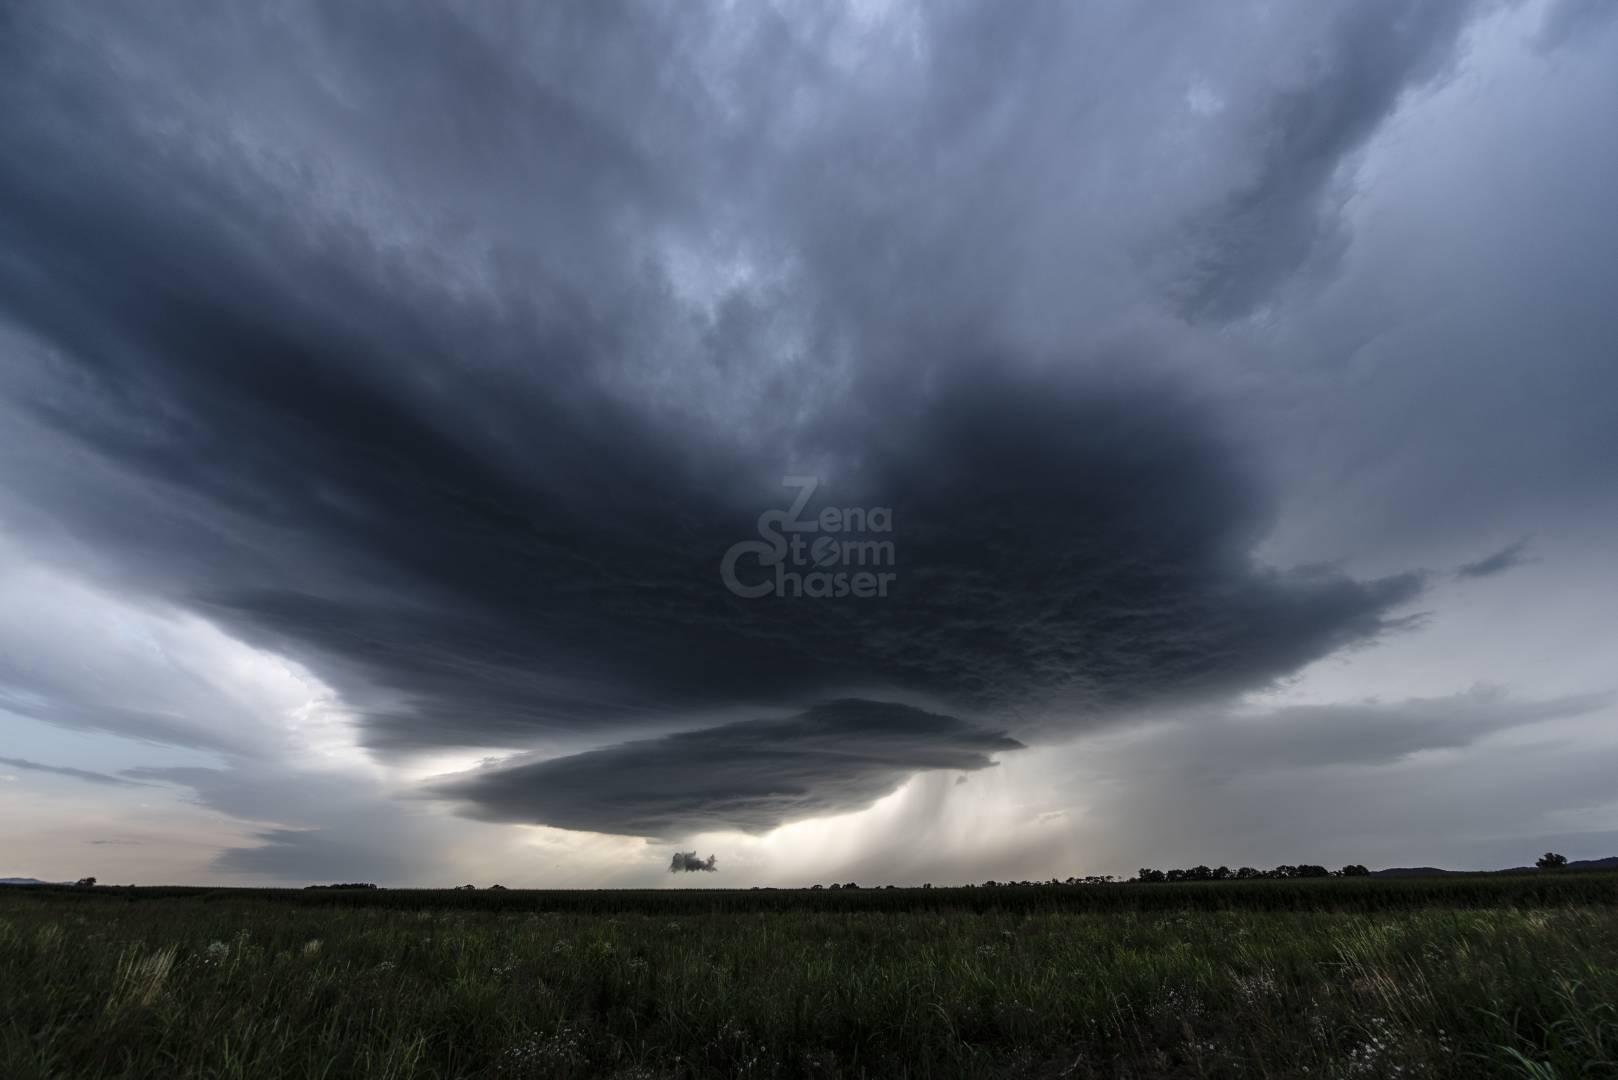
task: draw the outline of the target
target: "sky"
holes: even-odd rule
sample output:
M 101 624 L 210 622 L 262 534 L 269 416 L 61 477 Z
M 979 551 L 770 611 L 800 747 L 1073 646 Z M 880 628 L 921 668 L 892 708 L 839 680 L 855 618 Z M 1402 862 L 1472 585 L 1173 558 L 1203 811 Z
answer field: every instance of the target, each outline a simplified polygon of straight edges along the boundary
M 138 883 L 732 887 L 1042 879 L 1192 864 L 1521 866 L 1549 847 L 1576 859 L 1618 855 L 1618 305 L 1618 7 L 1602 0 L 1077 3 L 348 4 L 14 6 L 0 26 L 0 875 Z

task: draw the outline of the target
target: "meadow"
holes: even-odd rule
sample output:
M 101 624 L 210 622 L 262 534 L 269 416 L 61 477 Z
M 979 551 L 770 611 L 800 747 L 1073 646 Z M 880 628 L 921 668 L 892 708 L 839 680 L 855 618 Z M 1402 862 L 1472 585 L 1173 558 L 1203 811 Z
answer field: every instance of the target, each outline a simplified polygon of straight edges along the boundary
M 969 889 L 595 892 L 0 888 L 0 1077 L 606 1077 L 628 1080 L 697 1077 L 1618 1077 L 1618 875 L 1531 876 Z

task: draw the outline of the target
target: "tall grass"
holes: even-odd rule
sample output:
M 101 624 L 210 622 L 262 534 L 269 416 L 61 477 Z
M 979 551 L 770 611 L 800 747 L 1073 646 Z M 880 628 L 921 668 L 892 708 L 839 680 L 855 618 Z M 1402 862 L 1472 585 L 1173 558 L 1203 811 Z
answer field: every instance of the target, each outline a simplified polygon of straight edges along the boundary
M 461 906 L 334 905 L 252 895 L 130 900 L 98 891 L 86 894 L 0 893 L 0 1077 L 44 1077 L 874 1077 L 1585 1077 L 1618 1075 L 1618 907 L 1591 904 L 1536 908 L 1411 907 L 1402 911 L 1184 910 L 846 907 L 729 910 L 502 910 L 504 894 L 486 911 L 461 894 Z

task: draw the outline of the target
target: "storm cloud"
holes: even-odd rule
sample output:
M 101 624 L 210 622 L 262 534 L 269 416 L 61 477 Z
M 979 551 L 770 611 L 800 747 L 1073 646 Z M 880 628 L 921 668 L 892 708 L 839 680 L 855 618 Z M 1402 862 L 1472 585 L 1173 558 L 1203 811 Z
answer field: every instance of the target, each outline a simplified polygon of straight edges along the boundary
M 11 113 L 4 135 L 30 165 L 0 175 L 0 221 L 8 246 L 0 288 L 33 353 L 13 380 L 11 401 L 34 435 L 9 486 L 29 510 L 89 540 L 114 573 L 304 664 L 344 692 L 375 751 L 443 746 L 529 747 L 549 737 L 600 738 L 723 710 L 809 707 L 847 695 L 916 702 L 1004 723 L 1015 709 L 1035 728 L 1080 724 L 1108 710 L 1258 689 L 1335 649 L 1377 639 L 1421 586 L 1413 573 L 1371 580 L 1261 568 L 1250 555 L 1270 512 L 1260 483 L 1195 395 L 1166 376 L 1126 374 L 1092 354 L 1053 368 L 984 340 L 915 327 L 892 355 L 861 369 L 842 397 L 746 439 L 622 387 L 626 352 L 669 332 L 671 286 L 636 279 L 633 250 L 596 201 L 605 187 L 653 218 L 670 211 L 630 131 L 584 131 L 581 111 L 545 90 L 479 84 L 453 94 L 501 92 L 494 109 L 523 109 L 541 136 L 575 148 L 551 201 L 570 207 L 593 277 L 568 285 L 534 265 L 514 263 L 491 294 L 450 292 L 371 236 L 292 216 L 260 168 L 225 173 L 200 147 L 166 144 L 113 104 L 119 73 L 74 71 L 19 56 L 11 79 L 35 107 Z M 890 596 L 846 603 L 741 600 L 717 580 L 729 545 L 756 536 L 759 512 L 784 503 L 779 478 L 810 465 L 835 505 L 892 508 L 896 580 Z M 876 773 L 822 758 L 792 800 L 752 810 L 753 787 L 692 793 L 680 815 L 750 829 L 875 796 L 927 754 L 911 755 Z M 580 827 L 647 827 L 660 818 L 551 804 L 530 819 Z M 84 93 L 100 100 L 94 140 L 54 123 Z M 14 35 L 51 53 L 53 25 L 42 15 Z M 723 725 L 705 736 L 748 752 L 747 728 Z M 546 780 L 596 764 L 587 756 L 546 765 Z M 468 117 L 472 130 L 499 131 L 499 114 Z M 140 163 L 108 185 L 113 155 Z M 469 28 L 465 46 L 479 56 L 494 46 Z M 1426 47 L 1388 63 L 1402 73 Z
M 1341 172 L 1407 91 L 1443 74 L 1459 46 L 1459 31 L 1481 6 L 1471 0 L 1438 0 L 1413 5 L 1396 0 L 1374 0 L 1331 10 L 1323 21 L 1324 31 L 1257 112 L 1247 136 L 1254 147 L 1253 177 L 1191 227 L 1198 254 L 1182 286 L 1186 310 L 1196 316 L 1230 318 L 1248 314 L 1303 268 L 1340 254 L 1345 244 L 1340 206 L 1351 190 Z
M 1530 572 L 1523 517 L 1596 512 L 1611 489 L 1610 325 L 1598 273 L 1518 274 L 1515 252 L 1567 252 L 1567 266 L 1598 266 L 1600 171 L 1618 157 L 1582 128 L 1555 136 L 1587 147 L 1588 188 L 1531 205 L 1555 242 L 1515 236 L 1518 218 L 1438 173 L 1390 174 L 1388 131 L 1510 40 L 1530 65 L 1607 28 L 1590 5 L 1561 0 L 1528 14 L 1487 0 L 1346 0 L 1305 7 L 1024 8 L 905 4 L 804 9 L 394 9 L 365 15 L 318 1 L 222 12 L 18 10 L 0 33 L 0 316 L 1 521 L 7 553 L 47 569 L 13 577 L 0 634 L 0 708 L 48 726 L 215 754 L 224 764 L 140 772 L 250 823 L 255 844 L 220 857 L 233 872 L 330 876 L 351 863 L 395 879 L 420 869 L 402 841 L 367 850 L 361 827 L 388 815 L 332 792 L 327 823 L 289 809 L 307 742 L 270 730 L 304 684 L 368 768 L 450 761 L 364 790 L 474 819 L 663 839 L 728 829 L 749 833 L 870 806 L 920 772 L 964 772 L 1146 717 L 1210 718 L 1349 657 L 1390 650 L 1428 628 L 1444 589 L 1495 589 Z M 735 544 L 743 585 L 770 584 L 776 567 L 757 558 L 786 517 L 880 511 L 891 530 L 841 525 L 801 536 L 850 542 L 867 563 L 782 566 L 887 574 L 879 596 L 739 595 L 721 576 Z M 1441 709 L 1386 728 L 1354 705 L 1278 713 L 1281 729 L 1359 732 L 1385 763 L 1473 730 Z M 1410 224 L 1374 199 L 1400 182 L 1420 191 L 1410 221 L 1453 212 L 1452 234 L 1499 250 L 1401 247 Z M 1504 282 L 1534 295 L 1504 333 L 1483 300 Z M 1500 341 L 1542 358 L 1527 390 Z M 88 609 L 115 632 L 81 659 Z M 1485 726 L 1501 707 L 1467 698 L 1457 707 Z M 252 669 L 247 691 L 228 692 L 216 673 Z

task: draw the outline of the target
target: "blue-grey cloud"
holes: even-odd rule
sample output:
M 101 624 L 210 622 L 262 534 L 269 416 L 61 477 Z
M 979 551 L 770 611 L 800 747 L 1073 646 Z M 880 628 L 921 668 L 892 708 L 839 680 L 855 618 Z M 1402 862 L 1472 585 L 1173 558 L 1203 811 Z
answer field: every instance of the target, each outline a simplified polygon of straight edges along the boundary
M 1536 43 L 1544 51 L 1549 52 L 1565 46 L 1577 46 L 1585 41 L 1599 38 L 1613 20 L 1614 6 L 1601 0 L 1552 0 L 1546 6 L 1540 25 Z

